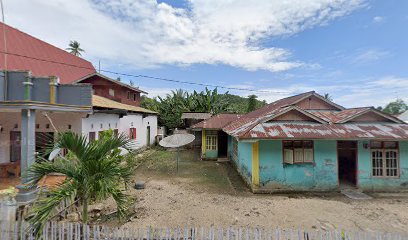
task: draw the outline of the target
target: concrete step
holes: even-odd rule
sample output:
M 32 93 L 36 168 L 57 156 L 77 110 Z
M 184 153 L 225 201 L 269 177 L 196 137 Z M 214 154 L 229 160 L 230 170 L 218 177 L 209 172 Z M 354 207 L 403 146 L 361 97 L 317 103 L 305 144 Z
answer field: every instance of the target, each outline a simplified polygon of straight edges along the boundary
M 217 162 L 229 162 L 230 161 L 229 158 L 225 157 L 226 158 L 219 158 L 218 157 Z

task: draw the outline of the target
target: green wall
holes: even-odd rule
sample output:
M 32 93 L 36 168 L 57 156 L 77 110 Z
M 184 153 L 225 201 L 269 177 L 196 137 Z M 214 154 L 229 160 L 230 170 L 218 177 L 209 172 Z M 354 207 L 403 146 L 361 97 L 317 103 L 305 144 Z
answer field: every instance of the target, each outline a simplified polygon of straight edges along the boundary
M 387 190 L 408 189 L 408 141 L 403 141 L 399 142 L 399 152 L 400 176 L 397 178 L 382 178 L 372 177 L 372 168 L 371 153 L 370 149 L 364 149 L 364 143 L 368 144 L 368 141 L 359 141 L 358 146 L 358 187 L 365 190 L 369 190 L 373 191 L 378 190 Z
M 259 149 L 260 173 L 260 188 L 273 189 L 298 190 L 328 190 L 337 188 L 337 164 L 336 141 L 330 140 L 322 140 L 314 141 L 314 148 L 315 160 L 314 164 L 283 164 L 282 147 L 282 141 L 278 140 L 261 140 Z
M 246 183 L 250 185 L 251 185 L 252 179 L 252 143 L 244 142 L 238 142 L 238 156 L 233 156 L 231 153 L 231 158 L 236 166 L 237 170 L 243 178 Z M 232 141 L 231 143 L 231 150 L 232 148 Z M 232 149 L 231 152 L 232 154 Z

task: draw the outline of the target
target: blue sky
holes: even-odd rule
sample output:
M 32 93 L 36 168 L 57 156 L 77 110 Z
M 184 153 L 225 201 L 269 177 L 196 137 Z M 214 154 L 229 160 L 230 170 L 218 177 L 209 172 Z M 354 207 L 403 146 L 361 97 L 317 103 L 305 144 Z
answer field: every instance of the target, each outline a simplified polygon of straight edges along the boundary
M 151 0 L 143 1 L 120 0 L 114 1 L 82 1 L 72 5 L 61 0 L 50 1 L 40 0 L 27 1 L 21 0 L 5 0 L 7 23 L 64 49 L 70 40 L 78 40 L 86 51 L 84 57 L 96 64 L 100 60 L 104 69 L 120 72 L 144 75 L 263 91 L 254 94 L 270 102 L 279 98 L 306 91 L 315 90 L 321 94 L 330 93 L 336 102 L 347 107 L 382 105 L 399 97 L 408 102 L 408 75 L 407 71 L 408 41 L 408 1 L 368 1 L 358 0 L 330 1 L 326 0 L 304 1 L 294 0 L 285 5 L 280 1 L 226 1 L 218 0 L 160 1 Z M 171 83 L 148 79 L 120 77 L 124 81 L 131 80 L 154 96 L 167 94 L 171 89 L 202 90 L 203 87 Z M 244 96 L 252 93 L 247 91 L 229 91 Z

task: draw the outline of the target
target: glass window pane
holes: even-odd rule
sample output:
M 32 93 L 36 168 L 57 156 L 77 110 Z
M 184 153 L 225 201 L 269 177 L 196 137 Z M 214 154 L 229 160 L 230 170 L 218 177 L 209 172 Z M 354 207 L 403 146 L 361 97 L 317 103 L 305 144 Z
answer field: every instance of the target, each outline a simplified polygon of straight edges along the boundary
M 313 148 L 313 141 L 303 141 L 303 147 L 306 148 Z
M 384 148 L 389 149 L 396 149 L 398 146 L 397 142 L 393 141 L 394 142 L 384 142 Z
M 302 141 L 294 141 L 293 143 L 293 147 L 296 148 L 302 148 L 303 146 Z
M 378 141 L 373 141 L 370 143 L 370 147 L 373 149 L 380 149 L 382 146 L 382 142 Z
M 291 141 L 283 141 L 283 147 L 286 148 L 292 148 L 293 146 L 293 142 Z

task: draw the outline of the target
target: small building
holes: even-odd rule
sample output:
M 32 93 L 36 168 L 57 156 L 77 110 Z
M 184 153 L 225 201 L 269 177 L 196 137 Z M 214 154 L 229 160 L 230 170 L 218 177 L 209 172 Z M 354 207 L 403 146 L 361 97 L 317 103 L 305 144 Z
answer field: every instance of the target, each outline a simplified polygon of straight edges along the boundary
M 234 114 L 223 113 L 214 116 L 208 119 L 191 126 L 191 128 L 197 135 L 201 136 L 201 159 L 211 159 L 215 160 L 228 158 L 228 147 L 231 143 L 231 141 L 228 141 L 228 136 L 222 129 L 228 124 L 233 121 L 237 120 L 242 115 L 238 114 Z
M 201 131 L 195 131 L 191 132 L 191 126 L 198 123 L 211 117 L 212 115 L 211 113 L 203 112 L 183 112 L 181 118 L 182 119 L 184 128 L 188 131 L 185 132 L 189 132 L 194 134 L 195 138 L 191 145 L 192 145 L 193 148 L 200 148 L 202 143 L 202 138 Z
M 190 129 L 192 125 L 196 124 L 211 117 L 212 115 L 211 113 L 203 112 L 184 112 L 183 114 L 182 112 L 181 118 L 183 122 L 183 124 L 186 129 Z
M 241 116 L 222 127 L 222 131 L 228 136 L 227 154 L 244 180 L 254 192 L 311 191 L 322 191 L 339 190 L 345 186 L 358 188 L 368 191 L 394 191 L 408 188 L 408 124 L 399 119 L 370 107 L 353 108 L 347 109 L 333 102 L 314 92 L 308 92 L 278 100 L 262 108 Z M 209 147 L 204 145 L 212 138 L 208 137 L 203 144 L 206 157 L 209 153 Z M 214 136 L 221 132 L 220 128 L 214 128 Z M 209 146 L 214 145 L 212 139 Z
M 404 112 L 399 115 L 398 118 L 407 123 L 408 123 L 408 110 Z

